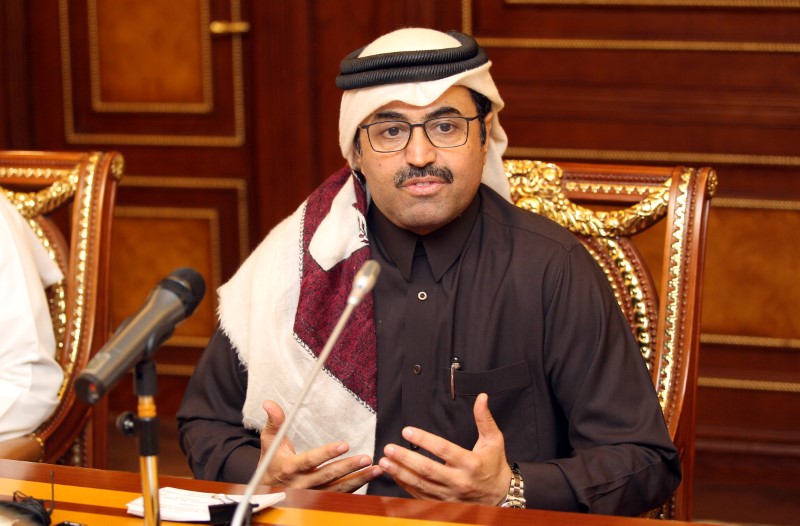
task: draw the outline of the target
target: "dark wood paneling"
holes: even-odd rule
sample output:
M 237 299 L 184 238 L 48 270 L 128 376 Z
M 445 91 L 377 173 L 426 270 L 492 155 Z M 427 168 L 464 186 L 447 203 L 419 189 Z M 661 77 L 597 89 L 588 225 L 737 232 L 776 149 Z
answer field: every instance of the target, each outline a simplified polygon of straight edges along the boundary
M 694 2 L 600 2 L 464 0 L 465 26 L 471 29 L 493 61 L 493 76 L 506 103 L 500 119 L 509 137 L 509 156 L 535 158 L 549 161 L 576 160 L 656 164 L 713 165 L 719 176 L 719 188 L 710 214 L 705 280 L 697 423 L 698 487 L 727 485 L 732 489 L 743 473 L 754 473 L 760 485 L 788 479 L 786 467 L 800 463 L 800 321 L 795 313 L 800 294 L 796 279 L 800 240 L 800 46 L 800 2 L 781 2 L 781 7 L 736 7 L 744 3 Z M 735 469 L 725 464 L 738 455 Z
M 133 6 L 108 0 L 52 1 L 31 2 L 2 1 L 0 72 L 12 71 L 14 84 L 0 85 L 0 146 L 40 149 L 120 149 L 133 184 L 123 183 L 118 194 L 120 246 L 115 256 L 117 320 L 133 312 L 159 279 L 180 262 L 175 247 L 186 246 L 187 263 L 209 269 L 217 257 L 221 282 L 234 272 L 244 255 L 281 219 L 293 211 L 321 180 L 344 163 L 337 143 L 340 91 L 333 84 L 342 56 L 397 27 L 415 25 L 472 31 L 488 51 L 499 90 L 507 104 L 500 118 L 509 136 L 509 157 L 625 163 L 713 165 L 719 174 L 718 205 L 712 206 L 705 283 L 706 298 L 700 370 L 697 478 L 723 485 L 737 473 L 760 472 L 758 480 L 783 479 L 781 468 L 797 465 L 800 327 L 794 313 L 800 292 L 795 284 L 800 198 L 800 2 L 760 2 L 784 7 L 735 7 L 748 2 L 619 2 L 466 0 L 378 2 L 370 0 L 251 0 L 145 1 Z M 178 345 L 167 345 L 158 354 L 163 393 L 158 404 L 166 414 L 172 413 L 205 337 L 213 328 L 212 301 L 207 297 L 197 316 L 178 329 Z M 237 4 L 252 30 L 241 37 L 241 104 L 237 107 L 236 40 L 230 37 L 210 37 L 212 109 L 201 114 L 169 110 L 169 104 L 198 104 L 203 80 L 203 5 L 213 19 L 233 19 Z M 210 221 L 169 214 L 169 210 L 214 210 L 219 220 L 219 249 L 212 248 Z M 107 103 L 161 102 L 156 111 L 110 111 Z M 125 384 L 111 398 L 120 410 L 130 410 L 130 385 Z M 181 52 L 188 58 L 172 75 L 164 76 Z M 90 14 L 93 8 L 103 27 L 93 35 Z M 130 211 L 161 210 L 160 220 Z M 203 141 L 201 137 L 226 137 L 226 144 Z M 146 72 L 148 55 L 160 62 Z M 165 249 L 169 236 L 184 238 Z M 243 140 L 231 141 L 241 128 Z
M 32 131 L 29 60 L 28 37 L 29 26 L 25 23 L 25 0 L 8 0 L 0 4 L 0 80 L 0 148 L 22 150 L 31 148 L 32 143 Z

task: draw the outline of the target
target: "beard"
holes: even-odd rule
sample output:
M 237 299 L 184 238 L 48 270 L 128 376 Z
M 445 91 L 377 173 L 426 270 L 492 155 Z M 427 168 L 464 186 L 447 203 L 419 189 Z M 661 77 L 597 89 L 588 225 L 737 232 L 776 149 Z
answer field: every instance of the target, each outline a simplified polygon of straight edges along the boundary
M 436 177 L 449 184 L 453 183 L 454 179 L 452 172 L 447 168 L 430 164 L 420 168 L 408 166 L 400 169 L 395 173 L 394 180 L 394 185 L 398 188 L 404 183 L 414 178 L 431 177 Z

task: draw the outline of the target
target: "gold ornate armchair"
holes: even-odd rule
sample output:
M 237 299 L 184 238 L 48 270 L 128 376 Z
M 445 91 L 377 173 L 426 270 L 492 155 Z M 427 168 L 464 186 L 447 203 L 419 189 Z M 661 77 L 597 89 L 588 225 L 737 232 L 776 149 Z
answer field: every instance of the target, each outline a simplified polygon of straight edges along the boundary
M 670 434 L 680 453 L 684 479 L 668 503 L 650 514 L 655 517 L 689 520 L 693 478 L 695 411 L 702 283 L 706 228 L 709 203 L 717 184 L 715 172 L 711 168 L 656 167 L 566 163 L 558 165 L 526 160 L 505 160 L 505 171 L 511 185 L 512 200 L 517 206 L 549 217 L 572 231 L 584 244 L 604 271 L 637 340 L 652 377 Z
M 56 356 L 64 371 L 64 379 L 59 392 L 59 403 L 53 415 L 29 436 L 0 442 L 0 458 L 93 466 L 96 453 L 106 444 L 93 444 L 89 421 L 92 411 L 89 406 L 77 400 L 72 385 L 75 378 L 91 357 L 105 342 L 109 333 L 109 260 L 111 237 L 110 231 L 116 188 L 124 167 L 123 159 L 117 152 L 22 152 L 0 151 L 0 189 L 26 218 L 64 274 L 64 279 L 47 290 L 57 343 Z

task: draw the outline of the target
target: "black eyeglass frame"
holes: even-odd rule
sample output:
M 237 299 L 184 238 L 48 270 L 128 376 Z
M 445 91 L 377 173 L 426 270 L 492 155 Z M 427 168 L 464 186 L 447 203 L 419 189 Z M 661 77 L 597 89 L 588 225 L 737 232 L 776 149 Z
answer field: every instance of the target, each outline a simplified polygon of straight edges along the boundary
M 470 122 L 480 118 L 479 114 L 473 117 L 466 117 L 458 115 L 452 116 L 443 116 L 433 117 L 420 123 L 412 123 L 407 121 L 396 119 L 390 119 L 376 122 L 364 125 L 359 125 L 358 128 L 366 131 L 368 140 L 372 149 L 377 153 L 394 153 L 404 150 L 408 145 L 413 135 L 413 131 L 415 127 L 420 127 L 429 143 L 436 148 L 448 149 L 460 147 L 467 143 L 469 136 Z M 438 146 L 432 141 L 427 132 L 426 125 L 429 122 L 442 119 L 461 119 L 467 122 L 466 132 L 464 140 L 461 144 L 449 146 Z M 392 122 L 403 123 L 409 125 L 409 133 L 406 143 L 400 148 L 392 150 L 379 150 L 373 145 L 369 131 L 369 128 L 375 125 L 388 123 L 386 122 Z

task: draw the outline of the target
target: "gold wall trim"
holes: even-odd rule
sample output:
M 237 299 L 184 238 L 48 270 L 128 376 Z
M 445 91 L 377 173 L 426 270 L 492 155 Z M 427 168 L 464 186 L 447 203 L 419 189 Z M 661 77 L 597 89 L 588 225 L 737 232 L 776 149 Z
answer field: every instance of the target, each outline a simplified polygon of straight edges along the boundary
M 750 347 L 789 349 L 800 350 L 800 339 L 794 338 L 765 337 L 757 336 L 732 335 L 724 334 L 714 334 L 702 333 L 700 339 L 701 343 L 713 345 L 743 346 Z
M 718 52 L 779 53 L 795 54 L 800 53 L 800 43 L 758 42 L 689 41 L 647 40 L 593 39 L 545 39 L 523 38 L 487 37 L 476 37 L 477 42 L 485 48 L 568 49 L 609 50 L 640 51 Z
M 656 162 L 685 163 L 711 165 L 735 164 L 740 165 L 765 166 L 800 166 L 800 156 L 782 156 L 712 153 L 679 152 L 641 151 L 556 148 L 508 147 L 504 155 L 507 158 L 528 158 L 549 159 L 553 158 L 634 162 Z
M 462 24 L 462 32 L 472 35 L 472 28 L 473 24 L 472 15 L 472 9 L 471 0 L 462 0 L 461 6 Z
M 211 283 L 206 290 L 217 290 L 221 285 L 221 251 L 219 215 L 215 209 L 193 208 L 153 207 L 121 206 L 115 206 L 114 217 L 127 218 L 205 220 L 209 222 L 210 245 Z
M 762 391 L 788 393 L 793 394 L 800 393 L 800 383 L 794 382 L 789 382 L 767 381 L 743 379 L 710 377 L 698 377 L 698 386 L 703 387 L 736 390 Z
M 682 51 L 780 53 L 800 53 L 800 43 L 768 42 L 736 42 L 690 41 L 630 40 L 610 39 L 544 39 L 493 37 L 477 37 L 473 32 L 472 0 L 462 0 L 461 8 L 462 14 L 462 31 L 473 35 L 481 46 L 487 48 L 496 47 L 543 49 L 586 49 L 640 51 Z M 800 2 L 787 0 L 767 0 L 763 2 L 730 0 L 661 0 L 660 4 L 666 6 L 671 4 L 695 7 L 800 7 Z M 660 0 L 601 0 L 523 1 L 506 0 L 507 3 L 530 4 L 556 4 L 631 5 L 657 5 Z
M 93 110 L 100 112 L 184 113 L 209 113 L 213 108 L 213 93 L 211 47 L 209 26 L 210 20 L 210 11 L 209 0 L 200 1 L 201 66 L 202 70 L 202 96 L 203 102 L 198 103 L 130 102 L 104 102 L 101 97 L 100 78 L 99 25 L 97 11 L 97 0 L 88 0 L 88 19 L 91 84 L 91 102 Z
M 194 366 L 189 365 L 156 363 L 157 374 L 162 375 L 178 376 L 191 377 L 194 371 Z
M 788 211 L 800 211 L 800 201 L 778 200 L 743 198 L 715 198 L 711 203 L 711 207 L 722 208 L 748 209 L 761 210 Z
M 172 347 L 195 348 L 204 349 L 209 342 L 210 336 L 174 335 L 166 341 L 164 345 L 167 345 Z
M 75 131 L 75 114 L 73 104 L 69 18 L 68 0 L 59 0 L 59 32 L 62 79 L 62 95 L 64 107 L 64 115 L 65 139 L 68 144 L 107 144 L 137 146 L 150 145 L 176 147 L 239 147 L 245 143 L 245 120 L 243 76 L 243 60 L 241 35 L 231 35 L 232 49 L 234 128 L 233 135 L 174 135 L 150 134 L 79 133 Z M 231 13 L 232 21 L 239 21 L 241 14 L 241 0 L 231 0 Z
M 232 190 L 236 192 L 237 208 L 237 217 L 239 225 L 239 258 L 242 263 L 250 253 L 249 212 L 247 183 L 244 179 L 196 178 L 190 179 L 166 176 L 135 176 L 127 174 L 125 178 L 119 184 L 130 187 L 163 188 L 176 188 L 189 190 L 200 189 L 215 189 Z
M 660 7 L 683 7 L 704 8 L 713 7 L 736 8 L 800 8 L 800 2 L 793 0 L 504 0 L 508 4 L 523 5 L 527 4 L 536 5 L 578 5 L 601 6 Z

